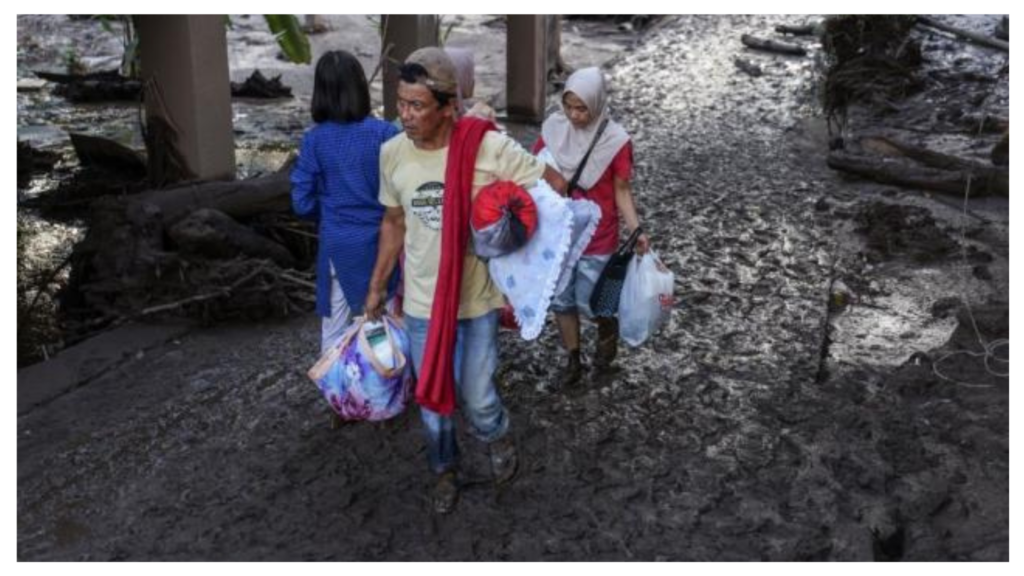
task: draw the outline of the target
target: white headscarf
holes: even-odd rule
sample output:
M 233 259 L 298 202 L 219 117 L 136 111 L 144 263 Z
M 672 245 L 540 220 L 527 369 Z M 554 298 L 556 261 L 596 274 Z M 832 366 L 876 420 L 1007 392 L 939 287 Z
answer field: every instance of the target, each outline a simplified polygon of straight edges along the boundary
M 596 144 L 578 182 L 579 188 L 588 189 L 594 186 L 623 146 L 629 141 L 629 136 L 618 123 L 610 119 L 606 104 L 607 97 L 603 75 L 597 67 L 579 69 L 568 78 L 563 93 L 572 92 L 585 103 L 593 120 L 583 129 L 575 128 L 562 110 L 554 113 L 542 125 L 542 137 L 546 147 L 552 154 L 561 174 L 568 179 L 573 176 L 603 120 L 608 117 L 609 121 L 600 139 Z

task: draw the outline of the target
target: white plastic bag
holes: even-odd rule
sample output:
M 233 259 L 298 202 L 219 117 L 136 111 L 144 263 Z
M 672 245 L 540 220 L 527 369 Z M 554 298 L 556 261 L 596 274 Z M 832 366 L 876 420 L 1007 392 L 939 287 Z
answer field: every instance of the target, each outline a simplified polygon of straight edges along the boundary
M 655 252 L 652 250 L 643 256 L 637 255 L 629 262 L 619 305 L 619 321 L 620 335 L 627 344 L 634 347 L 639 346 L 658 330 L 668 317 L 674 304 L 674 275 L 660 260 Z

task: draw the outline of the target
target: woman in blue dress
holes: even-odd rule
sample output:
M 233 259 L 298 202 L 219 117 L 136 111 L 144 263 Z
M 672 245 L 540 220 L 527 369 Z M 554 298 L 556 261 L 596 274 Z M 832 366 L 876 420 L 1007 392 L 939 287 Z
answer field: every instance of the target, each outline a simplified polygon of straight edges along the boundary
M 381 146 L 399 132 L 398 128 L 370 115 L 370 95 L 365 73 L 358 60 L 348 52 L 338 50 L 325 53 L 317 62 L 311 108 L 314 125 L 303 137 L 298 158 L 291 173 L 293 209 L 298 216 L 318 222 L 319 246 L 317 258 L 316 311 L 323 318 L 321 352 L 337 343 L 354 316 L 361 314 L 378 249 L 378 231 L 385 209 L 378 201 L 379 183 L 379 158 Z M 389 287 L 389 294 L 393 294 L 398 280 L 396 273 Z

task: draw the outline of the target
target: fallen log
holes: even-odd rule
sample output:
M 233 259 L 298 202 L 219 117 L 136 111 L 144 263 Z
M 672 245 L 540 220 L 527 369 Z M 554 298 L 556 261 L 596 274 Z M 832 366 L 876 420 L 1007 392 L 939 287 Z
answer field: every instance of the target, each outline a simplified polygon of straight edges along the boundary
M 870 151 L 890 156 L 903 156 L 933 168 L 948 170 L 960 170 L 993 177 L 989 172 L 1003 172 L 980 162 L 933 151 L 925 148 L 911 145 L 882 136 L 867 136 L 860 139 L 862 146 Z
M 890 158 L 872 156 L 841 151 L 834 151 L 827 157 L 827 163 L 830 168 L 864 177 L 877 182 L 962 196 L 966 191 L 973 196 L 1008 196 L 1008 172 L 1004 171 L 1000 178 L 995 170 L 981 174 L 916 166 Z
M 292 89 L 282 83 L 280 74 L 270 79 L 266 78 L 259 70 L 255 70 L 243 83 L 230 82 L 232 97 L 256 98 L 263 99 L 292 98 Z
M 109 170 L 126 172 L 131 178 L 140 178 L 146 175 L 146 162 L 141 154 L 115 141 L 105 138 L 78 133 L 69 133 L 71 143 L 82 166 L 87 167 L 98 167 Z
M 1009 53 L 1009 48 L 1008 42 L 1000 40 L 965 30 L 940 22 L 928 16 L 918 16 L 917 22 L 922 25 L 953 34 L 956 36 L 979 45 L 996 49 Z
M 803 47 L 796 45 L 768 39 L 762 39 L 744 33 L 741 37 L 741 42 L 746 46 L 752 49 L 790 55 L 805 56 L 807 52 Z
M 753 77 L 759 77 L 763 75 L 763 72 L 761 68 L 755 64 L 745 59 L 738 57 L 734 59 L 735 66 L 745 73 Z
M 198 209 L 207 208 L 222 212 L 236 219 L 244 219 L 264 212 L 286 212 L 291 209 L 290 198 L 290 184 L 288 172 L 283 171 L 270 175 L 244 180 L 232 181 L 191 183 L 174 187 L 143 192 L 132 199 L 131 203 L 152 205 L 158 209 L 165 224 L 170 225 Z
M 804 25 L 779 25 L 774 28 L 777 33 L 798 36 L 807 36 L 815 34 L 817 26 L 814 24 L 806 24 Z
M 62 96 L 70 101 L 78 103 L 118 101 L 137 101 L 140 97 L 142 90 L 142 84 L 139 80 L 123 77 L 117 69 L 84 74 L 68 74 L 40 71 L 32 71 L 37 77 L 58 84 L 53 91 L 56 95 Z
M 59 85 L 53 90 L 54 94 L 61 96 L 74 103 L 91 103 L 121 101 L 135 102 L 139 100 L 142 89 L 142 83 L 134 80 L 114 81 L 98 81 L 90 80 L 86 81 Z
M 66 84 L 87 81 L 120 81 L 127 80 L 115 69 L 82 74 L 68 74 L 33 70 L 32 73 L 36 76 L 41 79 L 60 84 Z
M 250 228 L 239 223 L 224 213 L 213 209 L 204 208 L 195 211 L 168 229 L 168 234 L 178 247 L 180 252 L 188 256 L 198 256 L 217 259 L 232 258 L 242 255 L 259 259 L 269 259 L 284 268 L 294 267 L 296 263 L 295 259 L 289 251 L 279 244 L 256 233 Z

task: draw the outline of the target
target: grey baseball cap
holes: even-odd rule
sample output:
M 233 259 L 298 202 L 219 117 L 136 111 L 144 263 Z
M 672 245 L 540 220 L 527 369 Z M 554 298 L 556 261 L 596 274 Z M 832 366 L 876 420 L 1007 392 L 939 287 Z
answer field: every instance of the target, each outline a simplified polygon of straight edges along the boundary
M 406 58 L 405 64 L 415 63 L 423 67 L 427 72 L 428 78 L 422 82 L 430 88 L 446 94 L 456 95 L 458 91 L 457 75 L 455 66 L 448 55 L 443 49 L 435 47 L 424 47 L 415 51 Z

